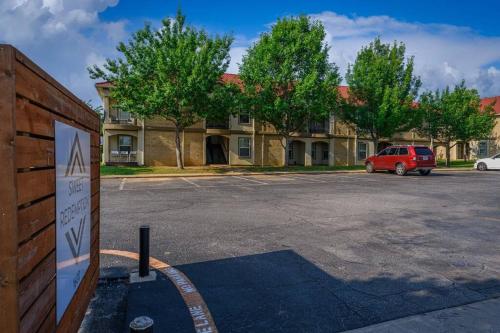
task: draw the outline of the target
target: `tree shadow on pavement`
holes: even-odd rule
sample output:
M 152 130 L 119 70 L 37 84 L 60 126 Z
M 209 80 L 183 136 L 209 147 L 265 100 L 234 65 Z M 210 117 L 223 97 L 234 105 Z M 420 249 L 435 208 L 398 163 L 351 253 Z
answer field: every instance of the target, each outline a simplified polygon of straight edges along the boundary
M 486 299 L 500 295 L 500 279 L 479 280 L 462 279 L 459 283 L 445 279 L 429 278 L 410 274 L 396 277 L 387 274 L 366 280 L 335 278 L 292 250 L 283 250 L 274 252 L 175 266 L 188 276 L 204 298 L 214 318 L 220 332 L 338 332 L 420 313 L 461 305 Z

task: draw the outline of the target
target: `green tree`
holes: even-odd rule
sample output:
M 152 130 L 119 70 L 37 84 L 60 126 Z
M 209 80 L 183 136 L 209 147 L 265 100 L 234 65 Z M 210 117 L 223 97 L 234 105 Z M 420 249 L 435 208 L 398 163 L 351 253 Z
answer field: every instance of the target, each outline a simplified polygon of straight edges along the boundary
M 419 104 L 418 108 L 420 120 L 418 121 L 418 125 L 416 129 L 417 133 L 421 136 L 430 139 L 430 149 L 434 151 L 434 140 L 439 137 L 440 131 L 440 114 L 437 109 L 437 100 L 439 97 L 439 93 L 438 91 L 434 93 L 430 92 L 425 92 L 421 95 Z
M 342 110 L 339 114 L 340 118 L 356 127 L 359 133 L 368 134 L 374 142 L 377 150 L 380 138 L 390 138 L 397 132 L 413 129 L 418 123 L 418 113 L 415 109 L 414 105 L 421 83 L 420 78 L 413 76 L 414 64 L 414 57 L 405 58 L 406 46 L 402 43 L 384 44 L 377 37 L 369 46 L 363 47 L 357 56 L 354 65 L 349 65 L 346 78 L 349 88 L 349 96 Z
M 93 103 L 94 102 L 90 99 L 86 101 L 83 102 L 96 113 L 99 115 L 100 123 L 100 134 L 102 137 L 103 133 L 103 128 L 104 114 L 104 110 L 102 105 L 95 106 Z
M 480 104 L 481 100 L 478 92 L 474 89 L 468 89 L 463 81 L 458 85 L 456 85 L 452 92 L 448 87 L 442 91 L 437 90 L 433 93 L 426 92 L 421 100 L 421 109 L 427 110 L 428 120 L 434 121 L 434 133 L 435 137 L 444 144 L 446 152 L 446 166 L 450 166 L 450 151 L 459 142 L 465 143 L 467 147 L 471 141 L 488 138 L 494 126 L 495 116 L 493 110 L 493 105 L 488 105 L 481 111 Z
M 241 78 L 244 84 L 244 96 L 247 108 L 255 119 L 260 122 L 271 125 L 282 138 L 282 143 L 285 153 L 285 165 L 288 165 L 288 150 L 289 138 L 293 133 L 304 130 L 309 121 L 317 121 L 326 119 L 336 106 L 337 94 L 336 88 L 340 81 L 337 67 L 328 61 L 328 52 L 329 48 L 324 41 L 325 33 L 323 25 L 317 21 L 313 21 L 307 16 L 280 19 L 272 27 L 270 32 L 263 33 L 258 41 L 249 49 L 240 66 Z
M 93 79 L 103 79 L 114 84 L 110 95 L 117 103 L 117 107 L 124 111 L 134 114 L 140 118 L 147 118 L 158 116 L 171 121 L 175 127 L 176 158 L 178 167 L 183 169 L 183 162 L 180 137 L 183 130 L 204 118 L 220 118 L 234 107 L 236 103 L 233 96 L 240 91 L 235 85 L 224 85 L 220 78 L 227 68 L 230 60 L 229 51 L 233 40 L 231 36 L 211 37 L 204 31 L 185 24 L 185 18 L 179 10 L 175 20 L 164 19 L 160 29 L 153 29 L 147 23 L 144 28 L 136 32 L 127 43 L 120 43 L 117 48 L 123 57 L 114 60 L 108 59 L 103 67 L 94 66 L 88 70 Z
M 446 165 L 450 166 L 450 151 L 458 142 L 462 142 L 468 145 L 471 140 L 478 140 L 486 138 L 490 135 L 494 125 L 494 115 L 492 106 L 488 106 L 481 112 L 480 105 L 481 100 L 478 92 L 474 89 L 469 89 L 465 86 L 465 82 L 463 81 L 458 85 L 451 92 L 447 87 L 441 97 L 441 135 L 442 140 L 445 144 L 446 152 Z

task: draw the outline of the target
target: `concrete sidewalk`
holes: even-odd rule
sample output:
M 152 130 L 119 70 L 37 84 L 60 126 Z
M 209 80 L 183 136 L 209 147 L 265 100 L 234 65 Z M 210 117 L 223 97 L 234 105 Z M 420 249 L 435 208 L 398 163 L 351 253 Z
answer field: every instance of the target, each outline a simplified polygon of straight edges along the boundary
M 491 333 L 496 332 L 500 332 L 500 297 L 466 305 L 421 314 L 398 319 L 354 330 L 348 331 L 350 333 L 394 333 L 398 332 L 415 333 L 474 332 L 486 332 Z
M 230 171 L 223 173 L 190 173 L 168 174 L 146 174 L 148 173 L 132 175 L 106 175 L 99 177 L 102 179 L 111 179 L 134 178 L 165 178 L 188 177 L 212 177 L 235 176 L 244 176 L 265 175 L 310 174 L 352 174 L 367 173 L 363 168 L 359 170 L 338 170 L 316 171 L 277 171 L 255 172 L 244 172 Z M 472 168 L 438 168 L 433 170 L 435 172 L 451 172 L 474 171 Z

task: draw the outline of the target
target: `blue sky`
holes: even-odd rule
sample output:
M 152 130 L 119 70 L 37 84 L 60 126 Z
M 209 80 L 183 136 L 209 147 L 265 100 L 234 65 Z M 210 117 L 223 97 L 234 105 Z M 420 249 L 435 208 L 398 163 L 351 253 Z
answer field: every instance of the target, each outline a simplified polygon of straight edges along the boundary
M 183 12 L 189 17 L 190 22 L 216 32 L 231 31 L 238 34 L 254 34 L 262 31 L 264 26 L 282 16 L 315 13 L 330 11 L 352 16 L 375 16 L 386 15 L 402 21 L 429 23 L 443 23 L 461 26 L 467 26 L 485 35 L 500 35 L 499 15 L 500 11 L 500 1 L 496 0 L 474 1 L 452 1 L 426 0 L 412 1 L 390 0 L 383 1 L 369 0 L 344 0 L 284 1 L 261 0 L 247 1 L 206 1 L 201 0 L 181 1 L 144 0 L 137 7 L 137 0 L 120 0 L 118 5 L 101 13 L 101 17 L 106 20 L 118 20 L 125 17 L 136 23 L 142 24 L 145 19 L 151 19 L 158 20 L 165 16 L 174 15 L 180 3 Z
M 158 25 L 161 18 L 174 15 L 180 3 L 189 23 L 204 28 L 211 33 L 232 33 L 236 40 L 231 50 L 232 60 L 228 72 L 237 72 L 239 63 L 248 46 L 279 17 L 301 14 L 307 14 L 323 23 L 327 32 L 327 43 L 331 46 L 330 60 L 338 65 L 343 76 L 348 64 L 353 62 L 360 47 L 367 44 L 377 35 L 387 42 L 398 40 L 406 43 L 408 55 L 415 56 L 415 71 L 423 80 L 423 89 L 435 89 L 455 84 L 464 78 L 469 86 L 477 88 L 482 96 L 500 95 L 500 1 L 487 0 L 467 1 L 433 1 L 359 0 L 327 1 L 319 0 L 259 1 L 211 1 L 193 0 L 189 1 L 131 0 L 0 0 L 0 42 L 10 43 L 19 48 L 80 97 L 98 104 L 98 97 L 86 71 L 86 67 L 93 64 L 102 64 L 107 57 L 117 57 L 115 47 L 118 42 L 127 39 L 130 33 L 143 26 L 144 20 Z

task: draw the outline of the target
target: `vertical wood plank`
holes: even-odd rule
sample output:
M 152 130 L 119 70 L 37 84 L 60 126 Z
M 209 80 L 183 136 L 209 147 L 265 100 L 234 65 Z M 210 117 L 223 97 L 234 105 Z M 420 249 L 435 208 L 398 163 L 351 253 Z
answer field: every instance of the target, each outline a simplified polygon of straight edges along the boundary
M 15 84 L 14 49 L 6 45 L 0 45 L 0 156 L 3 156 L 0 160 L 0 251 L 0 321 L 3 332 L 19 332 L 18 311 L 18 289 L 17 266 L 17 200 L 14 137 L 15 139 Z

